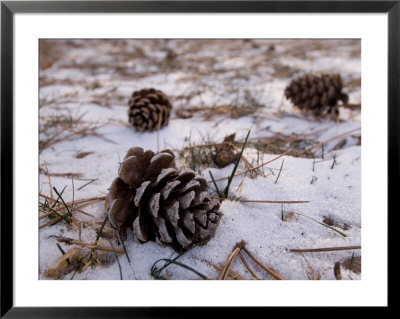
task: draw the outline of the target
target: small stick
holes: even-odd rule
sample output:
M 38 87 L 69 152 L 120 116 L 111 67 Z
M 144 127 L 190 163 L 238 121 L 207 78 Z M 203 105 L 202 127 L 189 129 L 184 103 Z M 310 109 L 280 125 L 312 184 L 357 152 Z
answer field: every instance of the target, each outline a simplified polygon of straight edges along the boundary
M 229 276 L 233 279 L 238 280 L 245 280 L 245 278 L 231 269 L 230 268 L 228 275 Z M 215 269 L 219 271 L 220 271 L 224 268 L 220 266 L 218 266 L 208 261 L 204 260 L 202 261 L 204 262 L 211 266 Z
M 234 260 L 237 255 L 245 245 L 246 244 L 245 241 L 242 240 L 240 243 L 236 244 L 235 248 L 231 254 L 228 258 L 226 263 L 223 269 L 222 269 L 219 277 L 218 280 L 225 280 L 229 272 L 231 266 Z
M 121 254 L 125 254 L 125 251 L 120 249 L 115 249 L 108 247 L 91 244 L 83 242 L 69 238 L 63 237 L 57 237 L 57 241 L 62 242 L 64 242 L 68 244 L 73 244 L 82 246 L 90 248 L 109 252 L 113 252 Z
M 233 201 L 242 202 L 247 203 L 245 202 L 252 203 L 281 203 L 288 204 L 305 203 L 309 203 L 309 201 L 281 201 L 263 200 L 245 200 L 241 199 L 233 200 L 229 198 L 222 198 L 214 197 L 210 196 L 211 199 L 222 200 L 229 200 Z
M 243 248 L 243 249 L 249 257 L 253 259 L 253 261 L 257 263 L 258 265 L 272 276 L 279 280 L 285 280 L 285 278 L 283 277 L 278 273 L 274 270 L 270 268 L 265 265 L 255 257 L 244 247 Z
M 246 261 L 243 255 L 241 254 L 243 253 L 239 253 L 239 256 L 241 260 L 247 269 L 256 280 L 259 280 L 259 278 Z
M 290 249 L 291 252 L 320 252 L 333 251 L 348 250 L 357 249 L 361 249 L 361 246 L 344 246 L 340 247 L 328 247 L 324 248 L 306 249 Z

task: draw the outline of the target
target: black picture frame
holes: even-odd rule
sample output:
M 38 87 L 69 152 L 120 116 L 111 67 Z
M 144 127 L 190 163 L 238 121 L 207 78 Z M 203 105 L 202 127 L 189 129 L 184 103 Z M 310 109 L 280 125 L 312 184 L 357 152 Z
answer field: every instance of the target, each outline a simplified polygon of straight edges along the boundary
M 399 122 L 400 97 L 400 0 L 396 1 L 1 1 L 1 216 L 1 318 L 133 318 L 158 317 L 169 318 L 208 315 L 229 316 L 233 311 L 237 315 L 245 312 L 247 318 L 253 311 L 264 312 L 272 310 L 263 307 L 248 309 L 209 308 L 193 309 L 182 307 L 153 308 L 139 307 L 134 308 L 130 307 L 67 307 L 63 308 L 37 307 L 32 308 L 14 307 L 13 298 L 13 222 L 13 66 L 13 21 L 15 13 L 124 13 L 129 12 L 144 13 L 148 12 L 171 13 L 222 13 L 226 12 L 249 13 L 263 12 L 268 13 L 388 13 L 388 173 L 388 197 L 389 211 L 393 213 L 399 212 L 397 201 L 399 181 L 399 159 L 400 129 Z M 297 308 L 297 315 L 305 314 L 306 308 Z M 387 242 L 390 243 L 390 235 Z

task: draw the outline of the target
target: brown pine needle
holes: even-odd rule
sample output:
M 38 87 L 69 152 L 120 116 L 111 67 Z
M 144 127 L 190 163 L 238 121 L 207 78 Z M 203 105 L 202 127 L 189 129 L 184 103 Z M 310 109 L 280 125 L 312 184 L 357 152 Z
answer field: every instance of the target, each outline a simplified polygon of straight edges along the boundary
M 250 266 L 246 261 L 243 255 L 241 254 L 243 253 L 239 253 L 239 256 L 241 260 L 247 269 L 251 274 L 254 278 L 254 279 L 259 280 L 259 278 L 256 274 L 251 268 Z
M 288 204 L 305 203 L 309 203 L 309 201 L 281 201 L 263 200 L 248 200 L 238 199 L 224 198 L 214 197 L 210 196 L 211 199 L 222 200 L 227 200 L 240 202 L 247 203 L 276 203 L 280 204 L 281 203 Z
M 45 218 L 46 217 L 52 214 L 54 214 L 54 212 L 50 212 L 46 213 L 42 215 L 40 215 L 39 219 Z
M 226 263 L 222 270 L 218 279 L 219 280 L 225 280 L 228 275 L 230 268 L 235 258 L 241 250 L 242 249 L 244 248 L 245 244 L 246 244 L 244 240 L 243 239 L 240 243 L 236 244 L 235 248 L 228 258 Z
M 100 197 L 94 197 L 82 199 L 76 200 L 74 202 L 75 205 L 78 204 L 91 202 L 90 204 L 94 204 L 92 202 L 96 202 L 104 201 L 106 198 L 106 196 L 102 196 Z M 39 195 L 44 198 L 50 199 L 51 201 L 51 198 L 41 193 Z M 65 204 L 69 205 L 72 205 L 72 202 L 68 202 Z M 81 206 L 78 207 L 81 208 L 85 206 L 83 205 Z
M 255 257 L 244 247 L 243 248 L 243 249 L 250 258 L 255 262 L 263 269 L 276 279 L 280 280 L 284 280 L 286 279 L 277 272 L 271 268 L 265 265 Z
M 304 249 L 290 249 L 291 252 L 318 252 L 335 251 L 346 250 L 361 249 L 361 246 L 343 246 L 341 247 L 330 247 L 322 248 Z
M 362 128 L 357 128 L 344 133 L 333 137 L 327 140 L 312 146 L 312 147 L 308 149 L 301 153 L 299 154 L 301 154 L 307 151 L 310 151 L 316 148 L 321 147 L 321 146 L 326 144 L 332 141 L 346 136 L 352 133 L 361 129 Z
M 79 208 L 74 206 L 69 203 L 66 203 L 65 205 L 72 210 L 91 217 L 95 217 L 94 216 L 84 211 Z M 39 194 L 40 196 L 49 200 L 52 200 L 54 202 L 55 200 L 45 195 L 41 194 Z M 61 207 L 57 209 L 54 210 L 58 211 L 57 210 L 63 209 L 66 207 Z M 42 218 L 42 217 L 43 216 L 39 217 Z M 75 203 L 76 205 L 76 202 Z
M 120 249 L 114 249 L 110 247 L 101 246 L 93 244 L 83 242 L 69 238 L 63 237 L 58 237 L 57 240 L 59 242 L 64 242 L 68 244 L 73 244 L 90 248 L 104 251 L 117 253 L 121 254 L 125 254 L 125 251 Z
M 245 164 L 250 174 L 251 179 L 253 179 L 259 174 L 256 169 L 253 173 L 253 168 L 250 163 L 244 155 L 242 154 L 241 158 Z M 236 152 L 240 153 L 240 150 L 231 142 L 230 141 L 229 145 L 234 148 Z
M 49 225 L 54 224 L 63 219 L 66 218 L 66 217 L 71 215 L 71 212 L 67 212 L 66 214 L 62 215 L 59 217 L 53 219 L 43 224 L 38 228 L 41 229 L 48 226 Z
M 276 157 L 271 160 L 253 167 L 253 168 L 243 171 L 237 173 L 233 176 L 238 176 L 246 173 L 257 169 L 270 163 L 280 158 L 285 155 L 291 151 L 293 151 L 290 149 L 288 150 Z M 224 177 L 226 178 L 221 178 L 213 180 L 215 181 L 215 182 L 229 179 L 231 177 Z M 208 181 L 208 183 L 211 183 L 213 181 Z
M 106 196 L 103 196 L 99 197 L 95 197 L 83 199 L 77 200 L 74 201 L 74 204 L 78 204 L 90 202 L 95 202 L 104 201 L 106 198 Z M 68 205 L 72 204 L 72 202 L 67 202 Z M 81 209 L 84 206 L 80 206 Z M 92 204 L 94 203 L 89 203 Z
M 228 275 L 229 276 L 233 279 L 236 280 L 245 280 L 245 278 L 231 269 L 230 268 Z M 205 260 L 201 260 L 211 266 L 215 269 L 219 271 L 220 271 L 224 268 L 222 266 L 218 266 L 208 261 Z
M 72 177 L 79 178 L 83 177 L 84 174 L 82 173 L 74 173 L 70 172 L 62 173 L 49 173 L 45 171 L 45 175 L 49 176 L 58 177 Z
M 302 252 L 299 252 L 299 253 L 305 260 L 307 264 L 307 266 L 311 272 L 312 276 L 311 278 L 307 273 L 307 275 L 309 279 L 318 280 L 322 277 L 321 276 L 320 274 L 316 274 L 314 270 L 309 262 Z

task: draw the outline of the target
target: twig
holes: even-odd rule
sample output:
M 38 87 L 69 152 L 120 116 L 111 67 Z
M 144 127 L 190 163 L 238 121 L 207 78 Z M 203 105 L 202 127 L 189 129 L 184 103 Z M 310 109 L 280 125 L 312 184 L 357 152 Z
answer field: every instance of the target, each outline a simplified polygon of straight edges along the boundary
M 233 279 L 238 280 L 244 280 L 246 279 L 239 274 L 231 269 L 230 268 L 228 275 L 229 276 Z M 218 266 L 208 261 L 205 260 L 201 260 L 211 266 L 215 269 L 219 271 L 220 271 L 224 268 L 222 266 Z
M 101 246 L 93 244 L 83 242 L 69 238 L 63 237 L 57 237 L 57 241 L 62 242 L 64 242 L 68 244 L 73 244 L 82 246 L 90 248 L 104 251 L 117 253 L 121 254 L 125 254 L 125 251 L 120 249 L 114 249 L 109 247 Z
M 225 280 L 230 270 L 230 268 L 235 258 L 240 251 L 244 248 L 245 244 L 246 244 L 244 240 L 243 239 L 240 243 L 236 244 L 235 248 L 231 254 L 228 258 L 226 263 L 222 270 L 218 279 L 221 280 Z
M 256 280 L 259 280 L 259 278 L 246 261 L 243 255 L 241 254 L 243 253 L 239 253 L 239 256 L 241 260 L 247 269 Z
M 357 249 L 361 249 L 361 246 L 344 246 L 340 247 L 329 247 L 323 248 L 305 249 L 290 249 L 291 252 L 320 252 L 333 251 L 348 250 Z
M 243 249 L 250 258 L 255 262 L 263 269 L 267 272 L 272 276 L 279 280 L 285 280 L 285 278 L 283 277 L 278 273 L 274 270 L 270 268 L 265 265 L 255 257 L 244 247 L 243 248 Z

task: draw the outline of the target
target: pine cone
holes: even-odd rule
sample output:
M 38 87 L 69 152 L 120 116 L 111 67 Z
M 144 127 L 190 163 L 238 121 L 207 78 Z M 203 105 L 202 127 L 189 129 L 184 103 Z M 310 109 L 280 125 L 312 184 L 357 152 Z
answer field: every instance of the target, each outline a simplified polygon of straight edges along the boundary
M 227 166 L 233 163 L 237 160 L 238 156 L 238 155 L 231 146 L 223 145 L 225 146 L 217 147 L 215 152 L 212 155 L 212 159 L 216 166 L 220 168 L 226 167 Z
M 208 185 L 205 179 L 196 175 L 192 170 L 187 169 L 180 171 L 175 168 L 175 157 L 169 149 L 155 154 L 149 150 L 144 152 L 142 148 L 135 147 L 128 151 L 119 169 L 119 177 L 115 178 L 110 187 L 106 202 L 106 208 L 111 225 L 115 228 L 119 228 L 124 241 L 126 237 L 126 231 L 128 227 L 132 228 L 134 235 L 140 242 L 155 241 L 172 247 L 179 252 L 184 250 L 195 244 L 202 244 L 208 241 L 214 234 L 217 226 L 222 215 L 219 211 L 219 202 L 209 198 L 207 191 Z
M 128 112 L 129 122 L 134 126 L 137 131 L 151 131 L 156 129 L 160 120 L 160 127 L 168 124 L 168 122 L 172 106 L 167 96 L 162 92 L 153 88 L 148 89 L 144 89 L 134 92 L 128 102 L 129 108 Z
M 301 109 L 306 111 L 310 111 L 315 115 L 320 116 L 325 113 L 338 115 L 337 105 L 340 100 L 344 103 L 348 103 L 348 96 L 342 92 L 343 85 L 341 77 L 339 74 L 308 74 L 306 75 L 292 80 L 285 90 L 285 97 L 291 101 L 295 105 Z

